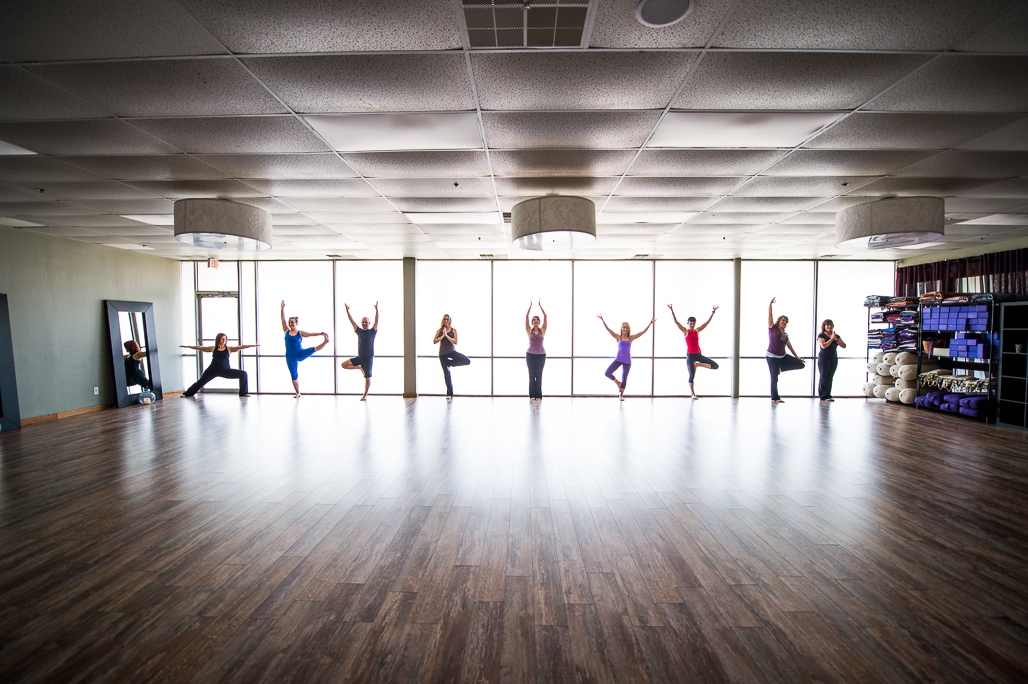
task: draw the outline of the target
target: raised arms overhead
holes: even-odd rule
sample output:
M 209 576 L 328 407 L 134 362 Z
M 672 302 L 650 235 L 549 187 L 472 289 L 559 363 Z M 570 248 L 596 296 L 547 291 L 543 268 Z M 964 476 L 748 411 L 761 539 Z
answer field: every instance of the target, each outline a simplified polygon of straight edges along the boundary
M 630 339 L 634 341 L 645 334 L 650 328 L 657 319 L 653 318 L 641 332 L 635 334 L 630 336 Z
M 707 320 L 701 325 L 697 327 L 697 332 L 701 331 L 706 328 L 711 321 L 715 313 L 719 307 L 718 305 L 714 305 L 711 313 Z

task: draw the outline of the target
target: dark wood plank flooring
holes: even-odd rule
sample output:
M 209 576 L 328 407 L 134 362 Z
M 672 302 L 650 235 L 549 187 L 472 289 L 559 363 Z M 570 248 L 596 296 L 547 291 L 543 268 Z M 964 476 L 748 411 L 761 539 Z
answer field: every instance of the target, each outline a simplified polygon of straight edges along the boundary
M 765 400 L 546 399 L 540 406 L 516 399 L 401 398 L 303 397 L 211 395 L 71 418 L 0 435 L 0 676 L 2 682 L 539 682 L 1028 682 L 1028 433 L 862 400 L 841 400 L 828 408 L 797 398 L 772 409 Z

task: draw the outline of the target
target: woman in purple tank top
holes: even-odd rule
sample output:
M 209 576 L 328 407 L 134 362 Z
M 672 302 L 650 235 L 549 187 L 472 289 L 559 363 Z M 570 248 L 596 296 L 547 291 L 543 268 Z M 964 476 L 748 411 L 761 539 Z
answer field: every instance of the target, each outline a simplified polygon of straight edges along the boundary
M 541 401 L 542 397 L 542 388 L 541 379 L 546 356 L 543 342 L 548 324 L 547 314 L 541 305 L 541 300 L 538 300 L 538 305 L 543 315 L 541 325 L 539 316 L 532 316 L 530 324 L 529 319 L 532 308 L 531 300 L 526 316 L 525 325 L 529 340 L 529 344 L 526 357 L 529 374 L 529 392 L 530 400 Z
M 653 318 L 644 330 L 632 336 L 629 322 L 622 322 L 620 334 L 616 333 L 609 327 L 601 314 L 597 315 L 606 329 L 618 342 L 618 352 L 614 361 L 605 372 L 605 376 L 610 379 L 617 385 L 620 399 L 624 401 L 624 393 L 631 364 L 631 342 L 645 334 L 657 319 Z M 623 367 L 622 372 L 622 378 L 619 383 L 613 374 L 619 366 Z
M 766 356 L 771 378 L 771 400 L 772 404 L 784 403 L 778 392 L 778 379 L 781 372 L 805 368 L 803 358 L 797 354 L 792 346 L 785 329 L 789 321 L 787 316 L 782 315 L 775 319 L 771 308 L 777 299 L 773 298 L 769 304 L 768 318 L 769 345 Z M 794 355 L 790 358 L 786 353 L 786 347 Z

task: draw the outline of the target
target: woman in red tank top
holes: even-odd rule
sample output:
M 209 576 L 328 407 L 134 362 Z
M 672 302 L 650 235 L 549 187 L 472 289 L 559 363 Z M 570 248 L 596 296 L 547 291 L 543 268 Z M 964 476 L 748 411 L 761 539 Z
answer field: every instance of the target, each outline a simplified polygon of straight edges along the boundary
M 689 372 L 689 382 L 691 398 L 696 401 L 699 397 L 695 394 L 694 381 L 696 367 L 711 369 L 716 369 L 720 366 L 713 360 L 703 356 L 698 342 L 699 332 L 707 327 L 719 306 L 715 305 L 709 317 L 705 323 L 697 327 L 695 317 L 688 317 L 687 322 L 688 327 L 683 326 L 677 319 L 672 305 L 668 303 L 668 308 L 671 310 L 675 323 L 684 334 L 687 347 L 687 364 Z

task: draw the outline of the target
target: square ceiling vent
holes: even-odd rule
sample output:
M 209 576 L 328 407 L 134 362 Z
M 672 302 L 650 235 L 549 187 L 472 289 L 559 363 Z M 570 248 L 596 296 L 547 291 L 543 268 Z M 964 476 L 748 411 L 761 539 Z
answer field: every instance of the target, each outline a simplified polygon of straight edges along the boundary
M 581 0 L 527 0 L 523 1 L 500 0 L 462 0 L 464 14 L 471 48 L 514 48 L 533 47 L 537 48 L 582 47 L 585 42 L 585 29 L 589 12 L 589 2 Z

